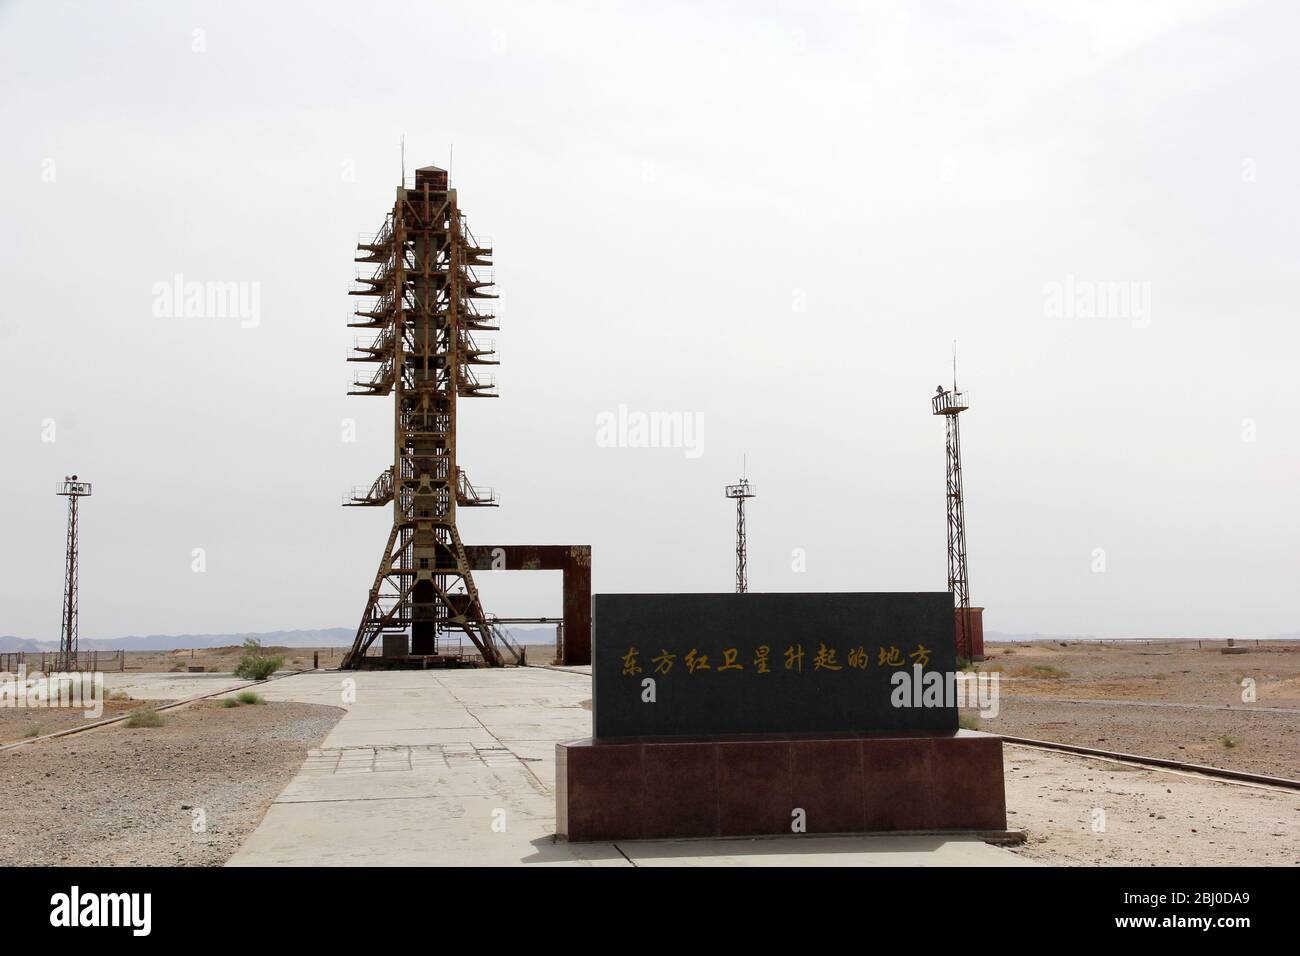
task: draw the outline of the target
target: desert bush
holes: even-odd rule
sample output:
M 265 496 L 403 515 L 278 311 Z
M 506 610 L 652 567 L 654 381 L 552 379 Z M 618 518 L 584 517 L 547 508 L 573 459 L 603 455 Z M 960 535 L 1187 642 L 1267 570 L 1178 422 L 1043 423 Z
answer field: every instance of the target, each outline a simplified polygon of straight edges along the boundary
M 245 690 L 236 695 L 236 698 L 239 703 L 253 705 L 265 704 L 265 699 L 253 692 Z
M 127 728 L 155 728 L 163 725 L 163 717 L 153 710 L 141 709 L 133 712 L 124 723 Z
M 283 664 L 284 660 L 282 656 L 266 654 L 258 639 L 250 638 L 244 642 L 242 656 L 234 671 L 234 676 L 244 679 L 265 680 L 274 674 Z
M 1067 672 L 1054 666 L 1045 664 L 1033 664 L 1020 667 L 1013 672 L 1012 676 L 1043 679 L 1062 679 L 1069 676 Z
M 236 698 L 224 698 L 222 702 L 222 706 L 227 709 L 237 707 L 241 704 Z

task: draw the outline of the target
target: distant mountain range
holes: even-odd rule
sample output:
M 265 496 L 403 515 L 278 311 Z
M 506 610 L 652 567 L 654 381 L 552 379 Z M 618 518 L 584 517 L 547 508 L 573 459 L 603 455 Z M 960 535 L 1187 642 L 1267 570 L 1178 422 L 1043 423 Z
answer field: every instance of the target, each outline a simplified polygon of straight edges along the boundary
M 159 651 L 192 648 L 202 648 L 240 645 L 249 638 L 256 639 L 266 646 L 307 647 L 350 646 L 355 636 L 355 628 L 328 628 L 316 630 L 290 630 L 269 632 L 128 636 L 111 639 L 79 639 L 79 649 L 83 651 L 102 650 Z M 515 642 L 535 645 L 554 644 L 555 628 L 544 627 L 510 627 L 505 629 Z M 6 635 L 0 637 L 0 652 L 26 651 L 33 652 L 58 650 L 58 641 L 39 641 Z

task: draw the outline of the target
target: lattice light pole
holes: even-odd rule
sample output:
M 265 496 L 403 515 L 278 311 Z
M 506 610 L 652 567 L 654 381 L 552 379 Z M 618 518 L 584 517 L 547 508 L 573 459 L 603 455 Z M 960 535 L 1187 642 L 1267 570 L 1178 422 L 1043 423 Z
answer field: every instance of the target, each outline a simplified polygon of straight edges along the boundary
M 78 642 L 78 560 L 79 556 L 78 507 L 79 498 L 92 495 L 92 485 L 88 482 L 80 481 L 76 475 L 66 477 L 59 487 L 57 494 L 68 498 L 68 513 L 66 549 L 65 578 L 59 654 L 55 666 L 55 670 L 67 672 L 77 670 Z
M 954 358 L 953 386 L 950 391 L 939 385 L 932 399 L 932 414 L 945 417 L 946 435 L 946 471 L 948 586 L 953 595 L 957 618 L 957 655 L 968 659 L 972 657 L 973 629 L 967 563 L 967 546 L 961 460 L 959 414 L 969 408 L 969 396 L 957 388 Z
M 756 491 L 746 478 L 742 477 L 739 482 L 725 487 L 725 496 L 736 500 L 737 513 L 736 522 L 736 593 L 747 593 L 747 554 L 745 512 L 745 500 L 756 496 Z
M 374 339 L 358 343 L 351 361 L 375 364 L 374 373 L 357 379 L 351 394 L 392 396 L 395 411 L 394 460 L 366 491 L 357 490 L 346 505 L 394 506 L 391 531 L 353 645 L 341 666 L 358 667 L 371 644 L 382 634 L 409 636 L 409 656 L 425 663 L 439 656 L 439 641 L 450 631 L 468 636 L 489 666 L 504 664 L 497 638 L 485 615 L 456 522 L 457 507 L 496 505 L 492 491 L 472 486 L 456 461 L 457 405 L 459 398 L 495 397 L 495 382 L 479 368 L 498 364 L 492 344 L 475 342 L 475 333 L 496 330 L 495 315 L 479 307 L 495 298 L 492 275 L 480 270 L 491 265 L 492 249 L 471 234 L 444 169 L 426 167 L 416 170 L 413 189 L 403 183 L 379 234 L 359 245 L 357 261 L 374 269 L 351 294 L 372 297 L 349 326 L 371 330 Z

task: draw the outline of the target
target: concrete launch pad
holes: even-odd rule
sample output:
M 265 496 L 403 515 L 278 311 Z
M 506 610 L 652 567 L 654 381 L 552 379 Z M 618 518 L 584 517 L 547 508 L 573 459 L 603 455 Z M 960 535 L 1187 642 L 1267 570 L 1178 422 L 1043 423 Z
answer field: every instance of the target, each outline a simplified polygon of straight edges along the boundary
M 230 865 L 714 865 L 1024 865 L 1029 861 L 972 837 L 905 835 L 851 837 L 803 835 L 776 838 L 570 843 L 555 838 L 555 744 L 589 734 L 591 725 L 589 668 L 528 668 L 497 670 L 317 672 L 280 679 L 258 688 L 266 698 L 346 706 L 348 711 L 271 806 L 261 824 L 231 860 Z

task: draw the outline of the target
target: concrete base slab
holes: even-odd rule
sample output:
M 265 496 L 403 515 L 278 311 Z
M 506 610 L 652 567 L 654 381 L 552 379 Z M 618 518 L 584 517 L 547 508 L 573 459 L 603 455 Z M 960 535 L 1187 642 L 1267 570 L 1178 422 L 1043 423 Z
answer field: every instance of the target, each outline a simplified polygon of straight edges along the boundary
M 1006 850 L 977 841 L 922 836 L 794 838 L 573 844 L 555 838 L 555 744 L 591 732 L 590 679 L 585 673 L 531 667 L 503 670 L 317 672 L 280 679 L 257 689 L 268 700 L 294 700 L 346 707 L 348 711 L 284 790 L 229 865 L 289 866 L 684 865 L 723 863 L 738 865 L 1013 865 L 1024 862 Z
M 1026 861 L 1004 850 L 991 846 L 978 837 L 954 837 L 946 835 L 867 835 L 786 837 L 750 840 L 630 841 L 617 845 L 635 866 L 819 866 L 852 867 L 942 866 L 1025 866 Z

